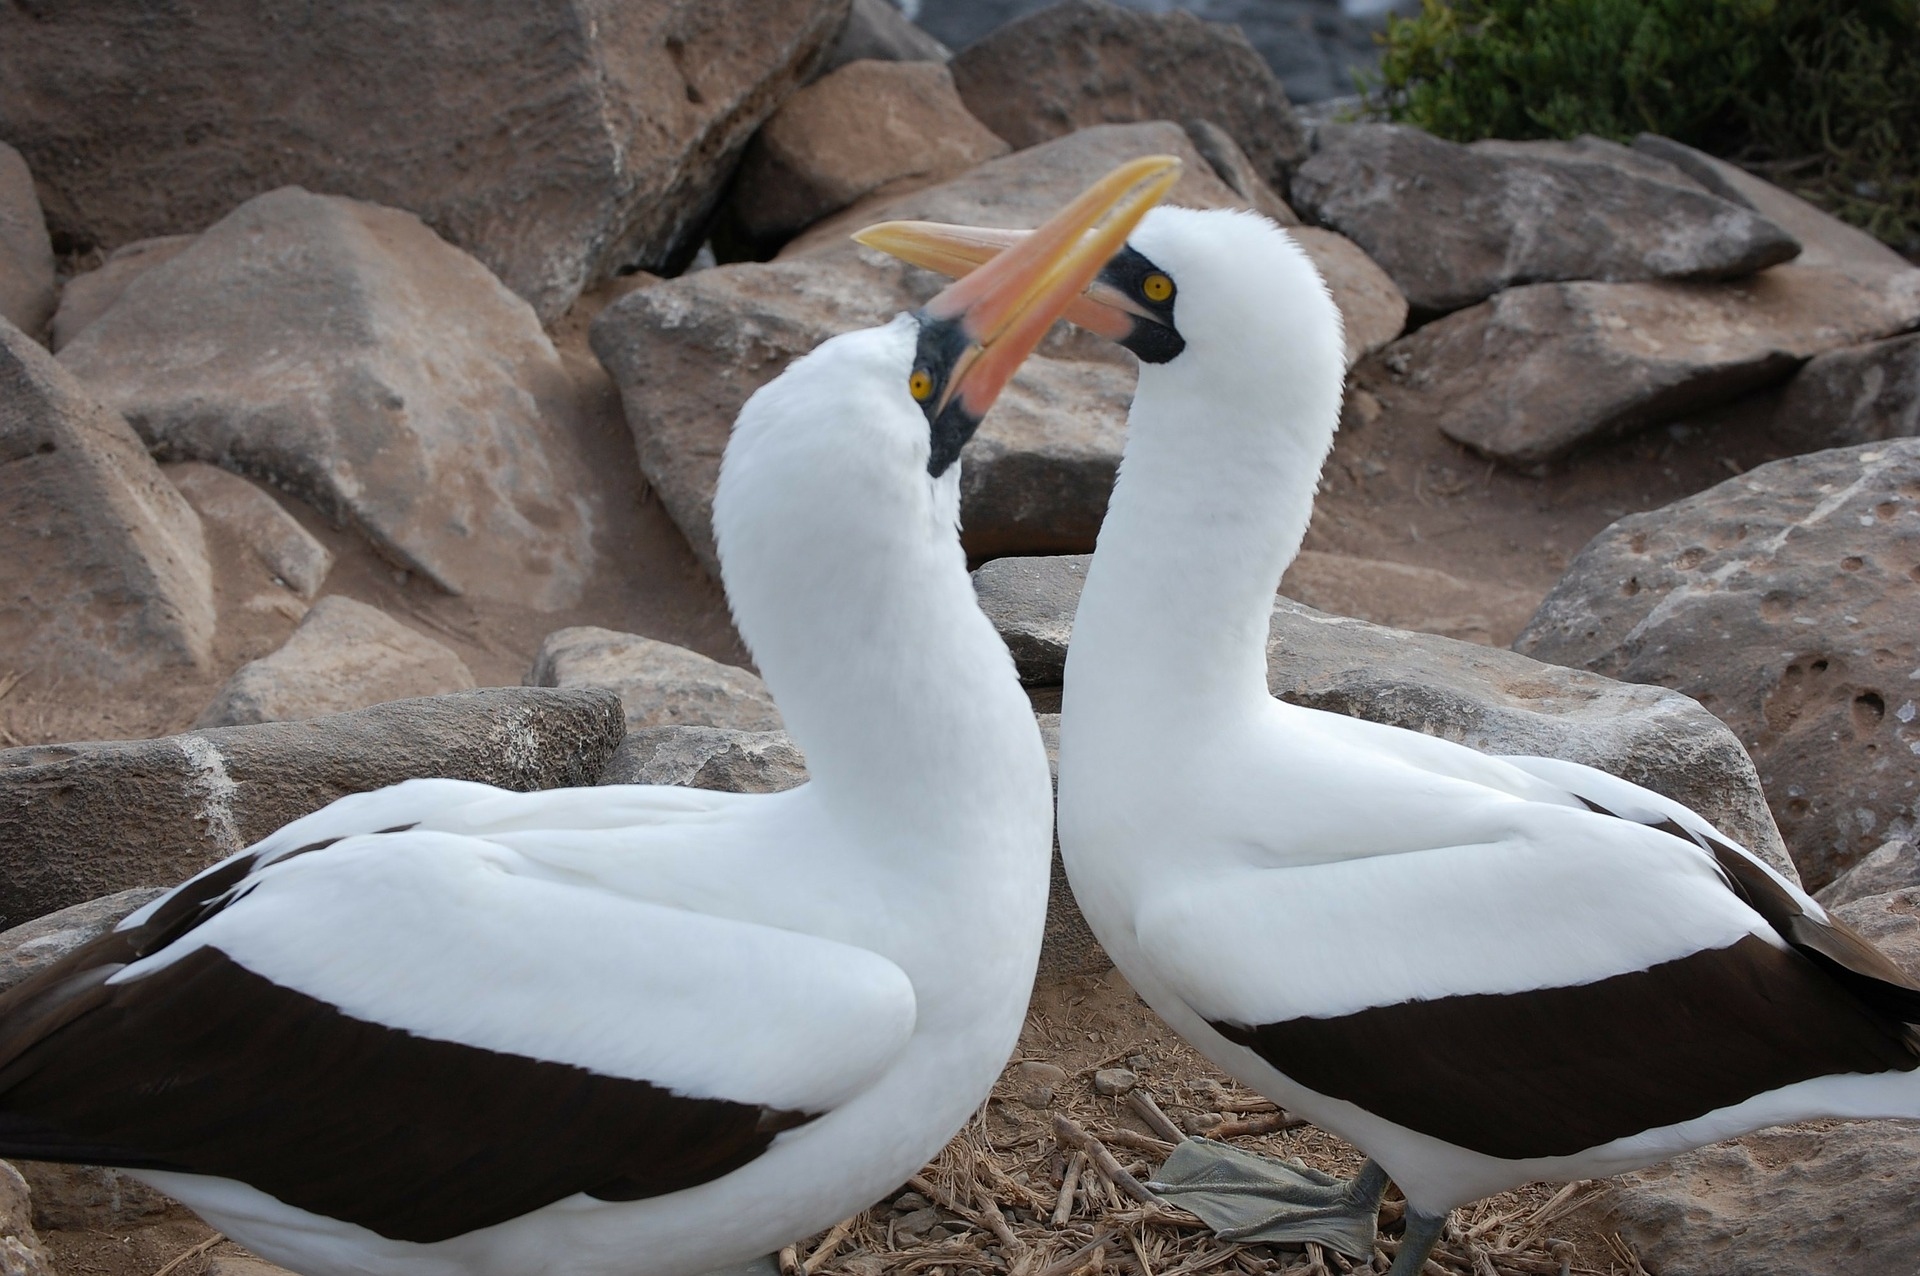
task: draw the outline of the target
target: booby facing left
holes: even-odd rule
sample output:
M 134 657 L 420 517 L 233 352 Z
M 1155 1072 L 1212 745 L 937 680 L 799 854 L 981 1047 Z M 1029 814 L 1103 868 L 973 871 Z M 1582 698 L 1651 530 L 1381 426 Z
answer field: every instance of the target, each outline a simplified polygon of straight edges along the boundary
M 831 338 L 750 399 L 728 444 L 714 509 L 728 601 L 813 775 L 800 789 L 755 797 L 636 785 L 523 794 L 435 779 L 346 798 L 289 825 L 127 918 L 117 929 L 0 998 L 0 1156 L 121 1166 L 187 1204 L 251 1250 L 308 1276 L 528 1276 L 533 1273 L 684 1276 L 754 1258 L 865 1207 L 920 1167 L 975 1111 L 1014 1045 L 1035 972 L 1047 889 L 1052 815 L 1047 761 L 1006 648 L 976 606 L 958 536 L 958 451 L 1021 360 L 1177 175 L 1177 160 L 1126 164 L 1071 204 L 1023 249 L 883 327 Z

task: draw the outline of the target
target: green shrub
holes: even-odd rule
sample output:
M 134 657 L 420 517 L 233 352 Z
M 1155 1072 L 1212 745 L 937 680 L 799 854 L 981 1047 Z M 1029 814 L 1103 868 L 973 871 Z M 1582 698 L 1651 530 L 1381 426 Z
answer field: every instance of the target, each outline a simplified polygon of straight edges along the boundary
M 1570 137 L 1586 132 L 1625 141 L 1642 130 L 1661 133 L 1750 166 L 1909 252 L 1920 251 L 1920 0 L 1453 0 L 1425 0 L 1418 17 L 1390 20 L 1376 99 L 1391 116 L 1453 139 Z

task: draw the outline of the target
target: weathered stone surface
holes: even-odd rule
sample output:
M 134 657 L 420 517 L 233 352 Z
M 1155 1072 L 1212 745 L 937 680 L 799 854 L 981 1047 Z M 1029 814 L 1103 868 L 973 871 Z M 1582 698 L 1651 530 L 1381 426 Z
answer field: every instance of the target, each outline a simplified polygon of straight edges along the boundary
M 279 650 L 243 666 L 226 681 L 195 724 L 198 729 L 311 719 L 387 702 L 468 690 L 476 685 L 471 673 L 455 652 L 375 608 L 337 594 L 317 601 Z
M 333 555 L 265 490 L 243 478 L 202 462 L 189 462 L 169 467 L 165 474 L 207 525 L 220 527 L 250 550 L 271 573 L 301 597 L 310 600 L 317 594 L 333 564 Z
M 12 1165 L 0 1160 L 0 1276 L 54 1276 L 53 1266 L 34 1229 L 32 1214 L 32 1203 L 27 1182 Z
M 0 132 L 23 150 L 41 182 L 51 226 L 81 242 L 113 247 L 137 238 L 199 229 L 256 194 L 291 183 L 409 209 L 485 263 L 547 320 L 559 315 L 585 286 L 627 265 L 659 267 L 692 254 L 694 236 L 728 176 L 728 159 L 823 55 L 848 13 L 848 0 L 655 0 L 619 5 L 553 0 L 472 11 L 354 1 L 325 6 L 284 21 L 237 0 L 158 10 L 135 0 L 80 8 L 0 9 Z
M 0 141 L 0 318 L 38 339 L 55 307 L 57 292 L 55 265 L 50 240 L 30 171 L 18 151 Z
M 1284 190 L 1292 168 L 1305 158 L 1305 143 L 1281 84 L 1236 27 L 1206 22 L 1185 12 L 1140 13 L 1100 0 L 1068 0 L 1008 24 L 958 53 L 950 64 L 962 97 L 983 123 L 1020 150 L 1091 125 L 1157 120 L 1211 119 L 1233 137 L 1265 179 Z
M 1432 426 L 1483 454 L 1521 468 L 1544 466 L 1582 446 L 1708 408 L 1785 377 L 1815 354 L 1887 336 L 1920 323 L 1920 269 L 1862 274 L 1793 262 L 1729 284 L 1549 282 L 1509 289 L 1489 300 L 1426 325 L 1382 353 L 1402 389 L 1390 406 L 1396 429 Z
M 1506 143 L 1459 145 L 1406 125 L 1360 124 L 1320 129 L 1318 151 L 1299 168 L 1289 192 L 1292 204 L 1307 218 L 1347 234 L 1393 277 L 1417 312 L 1459 310 L 1516 284 L 1566 280 L 1728 279 L 1791 259 L 1800 249 L 1789 234 L 1752 210 L 1708 193 L 1692 182 L 1660 182 L 1622 163 L 1586 156 L 1573 148 Z
M 383 554 L 443 588 L 551 610 L 576 601 L 592 559 L 572 382 L 533 312 L 474 259 L 445 243 L 408 213 L 288 187 L 247 202 L 174 257 L 130 281 L 116 302 L 60 352 L 61 363 L 127 417 L 158 453 L 170 459 L 197 459 L 268 478 L 368 537 Z
M 1802 872 L 1816 888 L 1890 838 L 1912 834 L 1920 787 L 1920 601 L 1920 440 L 1895 440 L 1774 461 L 1668 507 L 1620 519 L 1588 544 L 1547 597 L 1514 646 L 1537 658 L 1691 694 L 1733 728 L 1756 761 L 1776 818 Z
M 765 123 L 748 146 L 732 189 L 728 210 L 741 234 L 751 243 L 775 245 L 822 218 L 889 184 L 944 179 L 1008 151 L 1009 147 L 968 112 L 946 67 L 939 62 L 862 60 L 842 67 L 790 97 Z
M 0 751 L 0 845 L 7 846 L 8 871 L 0 877 L 0 925 L 11 926 L 81 902 L 138 886 L 169 886 L 291 821 L 341 796 L 424 776 L 471 779 L 523 791 L 593 783 L 625 731 L 618 697 L 596 689 L 492 688 L 389 704 L 305 722 L 204 730 L 159 739 L 26 747 Z
M 0 991 L 7 990 L 114 927 L 119 920 L 165 892 L 163 887 L 134 888 L 65 908 L 0 932 Z
M 1316 610 L 1351 617 L 1392 628 L 1418 631 L 1499 648 L 1508 645 L 1529 620 L 1540 599 L 1537 593 L 1487 581 L 1469 580 L 1430 568 L 1307 550 L 1298 554 L 1281 582 L 1280 593 Z
M 31 1188 L 34 1227 L 44 1230 L 79 1230 L 114 1231 L 175 1208 L 168 1198 L 123 1171 L 109 1168 L 21 1161 L 15 1166 Z
M 853 0 L 846 21 L 818 73 L 822 75 L 859 60 L 945 62 L 951 55 L 950 50 L 935 37 L 917 26 L 888 0 Z
M 1260 172 L 1233 137 L 1224 128 L 1208 119 L 1189 119 L 1183 123 L 1189 140 L 1222 181 L 1250 207 L 1283 226 L 1291 228 L 1300 225 L 1300 219 Z
M 1920 841 L 1912 838 L 1896 838 L 1888 841 L 1836 877 L 1816 893 L 1816 898 L 1826 907 L 1835 908 L 1863 899 L 1920 885 Z
M 197 235 L 183 234 L 139 240 L 114 250 L 99 267 L 70 279 L 61 289 L 51 328 L 51 348 L 57 352 L 69 344 L 79 333 L 113 305 L 133 279 L 179 254 L 196 241 Z
M 1296 226 L 1288 232 L 1310 256 L 1331 291 L 1342 315 L 1348 365 L 1392 342 L 1404 330 L 1409 311 L 1408 302 L 1390 276 L 1349 238 L 1319 227 Z
M 210 659 L 215 620 L 212 586 L 199 517 L 161 473 L 128 423 L 81 386 L 39 344 L 0 319 L 0 646 L 8 666 L 37 678 L 58 675 L 111 684 L 170 667 L 203 667 Z
M 628 732 L 667 726 L 698 726 L 742 732 L 779 731 L 783 721 L 768 689 L 759 677 L 746 669 L 723 664 L 686 648 L 632 634 L 585 626 L 554 631 L 543 641 L 525 681 L 532 686 L 608 688 L 622 698 Z
M 1829 352 L 1812 359 L 1791 379 L 1770 417 L 1770 435 L 1805 452 L 1894 438 L 1920 436 L 1920 333 Z
M 1558 757 L 1599 768 L 1684 803 L 1787 874 L 1796 872 L 1770 816 L 1755 769 L 1732 732 L 1692 700 L 1674 692 L 1547 665 L 1509 651 L 1327 615 L 1282 596 L 1276 600 L 1268 647 L 1269 687 L 1283 700 L 1449 738 L 1489 753 Z M 975 579 L 983 610 L 1022 658 L 1023 678 L 1040 683 L 1049 646 L 1054 654 L 1049 682 L 1058 682 L 1084 573 L 1084 557 L 1027 559 L 1021 568 Z
M 650 726 L 629 733 L 612 755 L 599 778 L 599 784 L 663 784 L 739 793 L 769 793 L 792 788 L 808 779 L 803 754 L 783 730 L 748 731 L 702 726 Z

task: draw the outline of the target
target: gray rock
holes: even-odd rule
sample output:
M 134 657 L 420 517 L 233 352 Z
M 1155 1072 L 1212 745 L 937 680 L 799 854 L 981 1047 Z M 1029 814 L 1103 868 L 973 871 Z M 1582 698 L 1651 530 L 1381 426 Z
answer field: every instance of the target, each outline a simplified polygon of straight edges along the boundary
M 409 209 L 486 264 L 549 321 L 587 286 L 627 266 L 666 267 L 689 257 L 738 151 L 755 128 L 814 67 L 845 22 L 849 0 L 642 0 L 617 6 L 557 0 L 458 11 L 350 0 L 279 22 L 236 0 L 158 10 L 137 0 L 78 7 L 0 9 L 0 130 L 36 167 L 52 228 L 81 243 L 114 247 L 138 238 L 199 229 L 247 199 L 289 183 Z
M 12 1165 L 0 1160 L 0 1274 L 7 1276 L 55 1276 L 52 1264 L 34 1229 L 32 1203 L 27 1182 Z
M 576 452 L 579 421 L 572 382 L 532 310 L 471 257 L 448 244 L 408 213 L 287 187 L 247 202 L 170 259 L 130 280 L 116 302 L 60 351 L 61 363 L 127 417 L 156 451 L 168 459 L 196 459 L 267 478 L 365 535 L 383 555 L 446 589 L 552 610 L 577 600 L 593 559 L 584 495 L 591 478 Z
M 1352 241 L 1335 232 L 1318 227 L 1298 226 L 1289 229 L 1289 233 L 1313 261 L 1333 295 L 1342 315 L 1347 361 L 1349 365 L 1389 344 L 1404 331 L 1410 304 L 1390 276 Z
M 1122 1097 L 1131 1091 L 1138 1085 L 1139 1079 L 1135 1073 L 1127 1069 L 1119 1068 L 1102 1068 L 1095 1072 L 1092 1079 L 1092 1085 L 1095 1093 L 1103 1097 Z
M 26 979 L 111 929 L 123 918 L 165 892 L 165 887 L 140 887 L 68 907 L 0 932 L 0 993 Z
M 196 729 L 303 720 L 343 713 L 381 703 L 469 690 L 477 684 L 461 658 L 442 644 L 398 622 L 379 609 L 336 594 L 317 601 L 281 648 L 242 667 L 227 680 L 195 723 Z
M 1829 908 L 1836 908 L 1866 898 L 1920 885 L 1920 839 L 1897 838 L 1888 841 L 1844 871 L 1816 893 L 1816 899 Z
M 1900 437 L 1920 436 L 1920 333 L 1830 352 L 1812 359 L 1787 384 L 1769 420 L 1769 434 L 1797 451 L 1814 451 Z
M 599 778 L 599 784 L 661 784 L 740 793 L 771 793 L 793 788 L 807 780 L 804 756 L 783 730 L 752 731 L 696 726 L 660 726 L 631 731 L 611 757 Z
M 1431 314 L 1463 308 L 1516 284 L 1568 280 L 1726 279 L 1740 277 L 1794 257 L 1800 246 L 1787 232 L 1748 208 L 1711 195 L 1689 180 L 1660 181 L 1613 157 L 1591 157 L 1574 148 L 1514 143 L 1455 144 L 1406 125 L 1359 124 L 1321 128 L 1318 151 L 1300 167 L 1288 194 L 1303 216 L 1348 235 L 1391 275 L 1417 312 Z M 1595 139 L 1589 146 L 1626 151 Z
M 139 886 L 169 886 L 340 796 L 425 776 L 471 779 L 521 791 L 594 783 L 625 730 L 618 698 L 603 690 L 494 688 L 394 703 L 300 723 L 221 728 L 156 739 L 26 747 L 0 751 L 0 844 L 8 847 L 8 872 L 0 877 L 0 924 L 9 927 L 71 905 Z
M 156 467 L 129 424 L 63 370 L 45 349 L 0 319 L 0 598 L 0 648 L 7 666 L 35 678 L 62 676 L 111 685 L 166 669 L 205 668 L 210 661 L 215 618 L 212 582 L 199 517 Z
M 1514 645 L 1534 657 L 1690 694 L 1732 727 L 1753 757 L 1788 845 L 1808 882 L 1817 888 L 1888 840 L 1913 833 L 1920 786 L 1920 592 L 1913 587 L 1920 556 L 1920 440 L 1894 440 L 1774 461 L 1675 504 L 1618 520 L 1582 550 Z
M 204 526 L 220 529 L 247 548 L 275 577 L 303 599 L 314 599 L 333 564 L 333 555 L 265 490 L 241 477 L 202 462 L 187 462 L 168 468 L 166 476 L 200 515 Z
M 197 235 L 183 234 L 139 240 L 114 250 L 99 267 L 69 279 L 60 292 L 59 304 L 52 321 L 51 348 L 57 352 L 69 344 L 90 324 L 113 305 L 133 279 L 178 255 L 195 241 Z
M 18 151 L 0 141 L 0 317 L 38 340 L 54 310 L 57 294 L 55 265 L 50 240 L 30 171 Z
M 690 725 L 754 733 L 780 730 L 781 716 L 761 678 L 746 669 L 723 664 L 685 648 L 640 636 L 594 627 L 574 627 L 553 632 L 544 639 L 526 679 L 526 685 L 564 687 L 596 686 L 612 690 L 622 698 L 629 732 L 655 727 Z
M 915 25 L 888 0 L 853 0 L 847 19 L 819 72 L 823 75 L 840 67 L 859 60 L 945 62 L 951 55 L 950 50 L 935 37 Z
M 1036 1109 L 1052 1108 L 1059 1090 L 1067 1083 L 1067 1072 L 1057 1065 L 1040 1061 L 1028 1060 L 1012 1065 L 1007 1078 L 1015 1097 L 1026 1106 Z
M 1729 729 L 1685 695 L 1540 663 L 1514 652 L 1327 615 L 1284 597 L 1276 599 L 1268 647 L 1268 678 L 1272 693 L 1290 702 L 1441 736 L 1493 754 L 1523 754 L 1561 758 L 1596 767 L 1684 803 L 1788 875 L 1796 873 L 1771 819 L 1753 764 Z M 1039 682 L 1049 645 L 1056 654 L 1048 681 L 1057 683 L 1084 574 L 1085 558 L 1029 558 L 1017 572 L 975 573 L 983 609 L 1010 643 L 1026 647 L 1023 675 Z
M 959 92 L 975 115 L 1017 149 L 1025 149 L 1091 125 L 1159 120 L 1209 119 L 1231 135 L 1266 180 L 1284 191 L 1293 167 L 1305 158 L 1305 141 L 1280 83 L 1236 27 L 1204 21 L 1184 12 L 1139 13 L 1099 0 L 1067 0 L 1008 24 L 957 54 L 951 64 Z
M 1184 121 L 1185 131 L 1197 152 L 1203 157 L 1221 180 L 1251 207 L 1282 226 L 1297 227 L 1301 220 L 1256 167 L 1230 133 L 1210 119 L 1197 118 Z
M 845 65 L 790 97 L 758 131 L 746 151 L 728 199 L 728 212 L 739 232 L 751 244 L 776 246 L 816 221 L 885 186 L 945 179 L 1008 151 L 1008 145 L 968 112 L 945 65 L 936 62 L 863 60 Z

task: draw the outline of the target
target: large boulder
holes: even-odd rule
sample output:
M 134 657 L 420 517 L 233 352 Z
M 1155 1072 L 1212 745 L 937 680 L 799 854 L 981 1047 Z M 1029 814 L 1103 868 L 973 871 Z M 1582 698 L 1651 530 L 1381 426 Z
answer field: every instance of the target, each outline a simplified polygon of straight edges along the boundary
M 530 686 L 603 687 L 621 696 L 629 734 L 652 728 L 691 726 L 755 733 L 774 732 L 782 727 L 781 717 L 763 680 L 748 670 L 722 663 L 685 648 L 637 635 L 582 625 L 553 632 L 544 639 L 525 681 Z
M 1008 145 L 967 112 L 944 65 L 937 62 L 860 60 L 841 67 L 790 97 L 759 130 L 745 152 L 726 210 L 736 230 L 751 245 L 776 245 L 824 217 L 885 186 L 944 179 L 1008 151 Z
M 1795 257 L 1800 246 L 1787 232 L 1746 206 L 1717 197 L 1674 170 L 1662 181 L 1618 144 L 1585 138 L 1581 146 L 1508 142 L 1452 143 L 1407 125 L 1359 124 L 1321 128 L 1317 152 L 1295 174 L 1290 201 L 1303 215 L 1352 238 L 1393 277 L 1416 311 L 1432 314 L 1467 307 L 1513 285 L 1564 280 L 1724 279 L 1742 276 Z
M 634 784 L 671 785 L 740 793 L 769 793 L 796 787 L 807 779 L 804 756 L 784 730 L 749 730 L 691 725 L 647 727 L 630 731 L 608 761 L 599 778 L 599 784 Z
M 445 589 L 551 610 L 576 601 L 592 563 L 586 468 L 577 453 L 578 413 L 572 383 L 532 310 L 473 258 L 448 244 L 409 213 L 288 187 L 248 201 L 173 257 L 130 280 L 116 302 L 61 350 L 60 363 L 129 418 L 157 453 L 171 459 L 199 459 L 268 479 L 364 534 L 382 554 Z
M 1920 686 L 1920 589 L 1920 440 L 1894 440 L 1773 461 L 1675 504 L 1618 520 L 1581 551 L 1514 646 L 1538 659 L 1679 690 L 1697 699 L 1734 729 L 1752 755 L 1794 858 L 1811 884 L 1818 887 L 1887 840 L 1913 832 L 1920 793 Z
M 194 724 L 199 729 L 312 719 L 391 701 L 469 690 L 477 684 L 461 657 L 439 642 L 393 619 L 382 610 L 337 594 L 316 602 L 281 648 L 240 668 L 226 681 Z
M 858 60 L 946 62 L 952 53 L 935 37 L 912 22 L 889 0 L 853 0 L 846 20 L 818 72 L 823 75 Z
M 691 255 L 701 223 L 727 179 L 731 159 L 757 126 L 819 61 L 846 18 L 849 0 L 647 0 L 617 5 L 551 0 L 475 10 L 348 1 L 286 17 L 234 0 L 157 9 L 136 0 L 104 4 L 0 9 L 0 130 L 35 166 L 53 229 L 80 243 L 114 247 L 143 237 L 198 230 L 243 201 L 290 182 L 410 210 L 485 263 L 546 319 L 556 318 L 587 285 L 629 265 L 660 267 Z
M 1769 415 L 1769 434 L 1798 451 L 1813 451 L 1900 437 L 1920 436 L 1920 334 L 1909 335 L 1830 352 L 1812 359 L 1789 381 Z
M 126 421 L 85 389 L 41 347 L 12 325 L 0 319 L 0 648 L 7 666 L 37 679 L 56 675 L 109 685 L 171 668 L 205 668 L 210 661 L 216 611 L 202 528 L 197 515 L 163 475 Z
M 0 845 L 7 846 L 7 872 L 0 876 L 0 926 L 10 927 L 65 907 L 139 886 L 170 886 L 297 818 L 343 796 L 419 777 L 466 778 L 520 791 L 593 784 L 625 731 L 618 697 L 597 689 L 494 688 L 385 704 L 345 714 L 299 722 L 202 730 L 158 739 L 0 749 Z
M 138 887 L 71 906 L 0 931 L 0 993 L 16 985 L 113 928 L 123 918 L 165 892 L 165 887 Z
M 134 279 L 175 256 L 194 243 L 197 235 L 181 234 L 134 241 L 112 251 L 98 267 L 69 279 L 60 291 L 59 304 L 52 321 L 50 347 L 57 353 L 111 307 Z
M 1100 0 L 1067 0 L 1009 23 L 960 52 L 950 64 L 962 97 L 976 116 L 1016 148 L 1024 149 L 1092 125 L 1159 120 L 1210 119 L 1234 138 L 1266 179 L 1283 191 L 1293 167 L 1306 157 L 1305 141 L 1280 83 L 1237 27 L 1202 20 L 1187 12 L 1143 13 Z
M 252 554 L 282 584 L 302 599 L 314 599 L 332 566 L 333 554 L 282 507 L 270 493 L 246 479 L 203 462 L 184 462 L 165 468 L 166 476 L 194 508 L 207 528 L 219 529 Z
M 29 168 L 19 152 L 0 141 L 0 318 L 38 339 L 54 311 L 57 294 L 56 272 L 50 239 Z
M 1829 882 L 1816 893 L 1816 899 L 1830 909 L 1862 899 L 1920 885 L 1920 839 L 1906 837 L 1889 840 Z
M 8 1276 L 54 1276 L 54 1267 L 34 1228 L 32 1202 L 27 1182 L 12 1165 L 0 1161 L 0 1272 Z
M 1272 614 L 1267 660 L 1269 685 L 1275 695 L 1289 702 L 1437 735 L 1489 753 L 1558 757 L 1596 767 L 1683 802 L 1790 876 L 1795 871 L 1772 821 L 1753 764 L 1731 731 L 1693 700 L 1660 687 L 1641 686 L 1541 663 L 1510 651 L 1328 615 L 1281 596 Z M 1067 557 L 1026 559 L 1015 571 L 992 572 L 990 563 L 974 576 L 982 608 L 1007 640 L 1026 679 L 1058 682 L 1084 576 L 1085 558 Z

